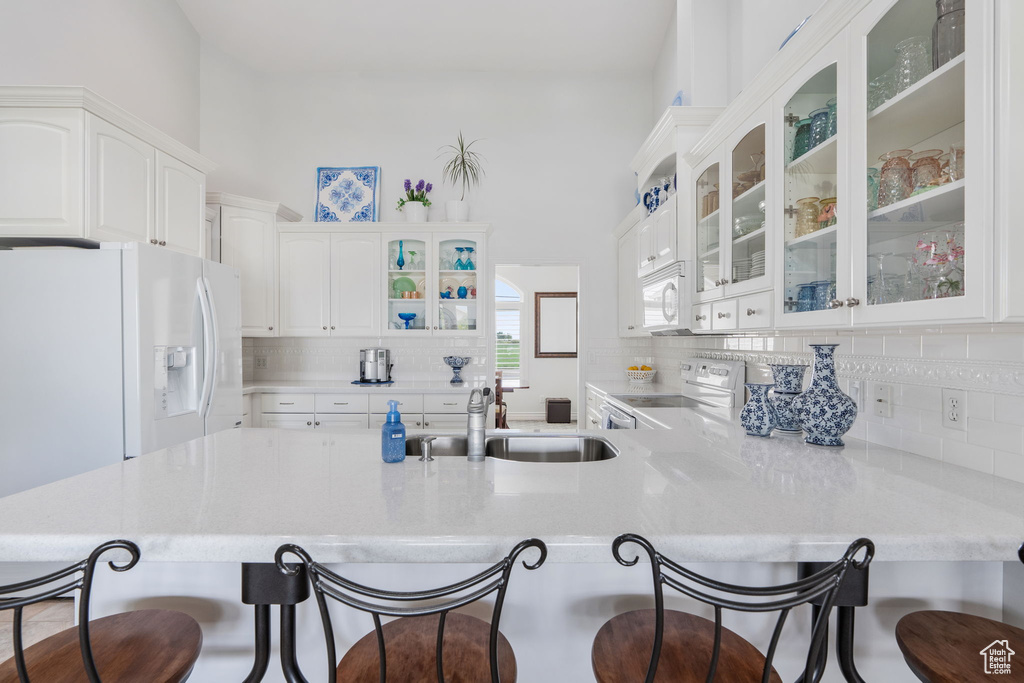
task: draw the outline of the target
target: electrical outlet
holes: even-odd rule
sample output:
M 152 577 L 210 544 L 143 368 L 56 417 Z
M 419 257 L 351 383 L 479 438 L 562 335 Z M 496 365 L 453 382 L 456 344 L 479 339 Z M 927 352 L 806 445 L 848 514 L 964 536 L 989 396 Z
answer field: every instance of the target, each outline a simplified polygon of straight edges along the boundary
M 966 431 L 968 414 L 967 410 L 966 391 L 946 388 L 942 388 L 942 425 L 947 428 L 962 431 Z
M 889 418 L 893 417 L 893 406 L 892 401 L 893 389 L 892 385 L 880 383 L 874 385 L 873 399 L 872 403 L 873 407 L 873 414 L 878 417 Z
M 257 356 L 254 358 L 255 362 L 255 369 L 267 369 L 267 358 L 263 356 Z

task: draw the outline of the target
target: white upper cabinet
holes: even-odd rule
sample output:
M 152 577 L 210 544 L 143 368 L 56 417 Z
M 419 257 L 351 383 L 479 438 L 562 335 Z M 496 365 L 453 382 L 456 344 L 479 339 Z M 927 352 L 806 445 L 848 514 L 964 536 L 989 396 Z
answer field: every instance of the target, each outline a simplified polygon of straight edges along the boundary
M 280 299 L 280 336 L 330 336 L 331 235 L 326 233 L 285 233 L 280 235 L 279 247 Z
M 205 257 L 205 240 L 203 233 L 205 225 L 205 174 L 178 160 L 158 150 L 156 154 L 157 174 L 156 207 L 156 239 L 158 244 L 188 254 Z
M 642 277 L 676 261 L 677 230 L 676 213 L 676 198 L 673 194 L 667 198 L 640 226 L 637 230 L 636 260 L 638 265 L 637 274 Z
M 331 315 L 331 336 L 373 336 L 380 334 L 380 309 L 379 290 L 375 285 L 378 280 L 381 236 L 374 233 L 340 233 L 331 235 L 330 251 L 331 259 Z
M 71 109 L 8 108 L 0 106 L 0 226 L 0 236 L 81 236 L 83 231 L 84 111 Z
M 89 115 L 87 124 L 89 144 L 89 171 L 90 183 L 94 188 L 90 210 L 90 238 L 102 241 L 133 241 L 157 243 L 155 214 L 155 172 L 156 152 L 153 146 L 145 143 L 100 118 Z
M 723 269 L 728 265 L 723 257 L 721 246 L 721 216 L 720 197 L 721 151 L 712 154 L 695 168 L 693 175 L 695 179 L 693 191 L 694 203 L 691 209 L 694 220 L 693 238 L 695 242 L 695 260 L 693 270 L 693 286 L 699 300 L 705 300 L 722 296 L 725 281 Z
M 0 203 L 0 236 L 14 238 L 83 238 L 99 241 L 145 241 L 196 256 L 206 256 L 205 174 L 215 167 L 207 159 L 84 88 L 55 86 L 0 86 Z
M 638 228 L 635 227 L 620 238 L 618 242 L 618 266 L 617 270 L 618 282 L 618 333 L 620 337 L 648 336 L 643 327 L 643 305 L 641 284 L 637 276 L 636 259 L 638 240 Z

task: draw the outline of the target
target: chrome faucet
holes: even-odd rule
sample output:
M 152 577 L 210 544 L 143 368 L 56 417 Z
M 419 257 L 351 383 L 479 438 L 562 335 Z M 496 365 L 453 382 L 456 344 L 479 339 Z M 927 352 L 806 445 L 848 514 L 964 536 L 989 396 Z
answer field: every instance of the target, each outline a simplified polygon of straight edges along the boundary
M 485 457 L 485 447 L 486 425 L 489 406 L 495 401 L 490 388 L 478 389 L 472 389 L 467 407 L 468 418 L 467 441 L 467 457 L 469 461 L 483 461 Z

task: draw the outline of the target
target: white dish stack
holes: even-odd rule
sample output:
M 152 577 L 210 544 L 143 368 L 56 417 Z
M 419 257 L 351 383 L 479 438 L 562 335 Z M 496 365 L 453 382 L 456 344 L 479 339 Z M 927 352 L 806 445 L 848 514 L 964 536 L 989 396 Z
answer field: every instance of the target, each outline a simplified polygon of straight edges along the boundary
M 763 276 L 765 272 L 765 251 L 761 250 L 753 253 L 750 259 L 750 278 L 754 278 Z

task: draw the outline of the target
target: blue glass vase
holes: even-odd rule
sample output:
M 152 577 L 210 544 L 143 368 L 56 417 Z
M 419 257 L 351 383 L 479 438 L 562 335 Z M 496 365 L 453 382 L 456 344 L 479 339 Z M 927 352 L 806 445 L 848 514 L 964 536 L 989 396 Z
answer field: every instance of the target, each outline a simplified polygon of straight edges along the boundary
M 857 408 L 855 402 L 839 388 L 835 370 L 834 352 L 837 344 L 811 344 L 814 354 L 813 372 L 810 387 L 793 400 L 792 406 L 806 435 L 805 441 L 810 444 L 829 446 L 844 446 L 841 436 L 852 427 L 857 414 Z
M 402 270 L 405 264 L 403 249 L 403 242 L 401 239 L 399 242 L 399 251 L 398 256 L 396 261 L 396 265 L 399 270 Z
M 746 383 L 746 386 L 750 393 L 750 397 L 740 413 L 740 420 L 748 435 L 763 437 L 769 436 L 771 432 L 775 427 L 777 420 L 775 409 L 768 400 L 768 391 L 775 385 L 769 384 Z

